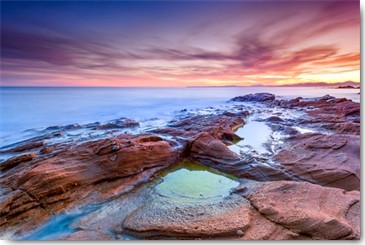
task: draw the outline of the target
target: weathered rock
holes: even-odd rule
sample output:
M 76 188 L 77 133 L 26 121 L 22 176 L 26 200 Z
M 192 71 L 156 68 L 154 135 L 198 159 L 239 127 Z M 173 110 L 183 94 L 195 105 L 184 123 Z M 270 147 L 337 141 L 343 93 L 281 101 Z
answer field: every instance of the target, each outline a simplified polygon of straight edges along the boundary
M 164 197 L 159 197 L 155 196 L 143 206 L 130 214 L 123 222 L 124 230 L 138 236 L 146 238 L 166 238 L 170 237 L 179 238 L 206 238 L 221 237 L 233 235 L 237 235 L 237 231 L 240 230 L 243 232 L 248 228 L 251 222 L 250 211 L 250 206 L 249 202 L 238 195 L 233 195 L 223 199 L 219 198 L 218 199 L 198 200 L 194 202 L 185 202 L 180 200 L 176 200 Z
M 124 128 L 126 128 L 139 127 L 139 123 L 135 121 L 132 119 L 121 119 L 113 121 L 103 124 L 96 125 L 95 129 L 99 130 L 104 129 Z
M 345 98 L 336 98 L 332 96 L 327 95 L 322 97 L 317 98 L 307 99 L 299 98 L 287 101 L 283 100 L 279 101 L 274 101 L 272 105 L 280 106 L 286 108 L 307 108 L 308 115 L 312 117 L 316 122 L 310 120 L 305 123 L 319 123 L 323 124 L 325 128 L 333 130 L 339 133 L 354 134 L 360 134 L 360 104 L 352 101 Z
M 73 226 L 78 230 L 65 239 L 122 239 L 126 232 L 141 238 L 232 239 L 248 240 L 269 239 L 358 239 L 360 235 L 360 212 L 359 195 L 360 175 L 360 135 L 360 123 L 360 105 L 346 99 L 337 99 L 331 96 L 309 99 L 298 98 L 290 101 L 276 100 L 274 95 L 262 93 L 234 98 L 235 101 L 265 102 L 267 108 L 254 110 L 254 114 L 270 112 L 270 107 L 277 106 L 305 110 L 310 117 L 289 120 L 274 116 L 267 118 L 273 131 L 279 131 L 291 136 L 287 140 L 285 148 L 272 159 L 270 153 L 264 156 L 254 151 L 239 156 L 226 147 L 240 139 L 233 131 L 243 125 L 248 113 L 245 106 L 235 105 L 234 112 L 226 111 L 219 115 L 202 115 L 186 117 L 188 113 L 184 113 L 184 119 L 170 122 L 168 126 L 154 131 L 161 135 L 167 135 L 168 141 L 157 135 L 133 135 L 125 134 L 91 142 L 57 143 L 43 140 L 60 136 L 63 131 L 81 128 L 76 126 L 48 128 L 48 130 L 63 130 L 4 147 L 6 151 L 19 152 L 40 149 L 37 155 L 21 155 L 2 163 L 0 184 L 2 192 L 0 198 L 0 226 L 2 230 L 12 232 L 18 237 L 42 223 L 54 214 L 59 214 L 85 203 L 99 203 L 101 209 L 84 217 Z M 227 197 L 221 197 L 184 201 L 165 196 L 153 191 L 153 185 L 147 185 L 140 188 L 135 187 L 146 182 L 160 170 L 169 166 L 182 156 L 196 159 L 202 163 L 239 177 L 243 186 Z M 139 126 L 138 122 L 123 118 L 103 124 L 97 123 L 80 126 L 89 129 L 115 129 Z M 298 123 L 315 125 L 319 129 L 324 129 L 341 134 L 328 135 L 314 134 L 302 134 L 292 127 Z
M 283 119 L 277 116 L 272 116 L 268 118 L 267 117 L 266 121 L 273 122 L 283 122 Z
M 44 146 L 44 141 L 36 141 L 34 142 L 27 142 L 18 146 L 13 147 L 5 150 L 0 150 L 0 153 L 11 153 L 27 151 Z
M 334 188 L 323 187 L 309 183 L 285 181 L 278 181 L 276 182 L 269 182 L 257 184 L 247 197 L 255 208 L 263 215 L 270 220 L 298 234 L 304 234 L 314 239 L 360 239 L 360 224 L 359 220 L 360 212 L 359 206 L 360 194 L 358 191 L 347 192 Z
M 243 235 L 240 235 L 239 240 L 293 240 L 306 239 L 310 239 L 310 237 L 306 237 L 290 230 L 265 218 L 265 216 L 259 213 L 255 208 L 251 206 L 250 211 L 251 217 L 251 221 L 250 225 Z
M 51 126 L 46 128 L 45 130 L 73 130 L 82 128 L 82 126 L 76 123 L 77 124 L 71 124 L 63 126 Z
M 78 231 L 65 238 L 65 240 L 80 241 L 86 241 L 111 240 L 115 240 L 113 236 L 110 234 L 98 232 L 94 230 L 91 231 L 87 230 L 82 230 Z
M 32 161 L 30 165 L 13 174 L 3 176 L 0 181 L 5 199 L 0 205 L 0 227 L 9 226 L 15 223 L 26 221 L 24 217 L 28 217 L 27 213 L 37 209 L 43 209 L 47 213 L 58 212 L 65 209 L 68 205 L 78 203 L 81 196 L 84 201 L 104 183 L 108 182 L 108 193 L 113 194 L 112 182 L 124 179 L 130 180 L 120 186 L 129 188 L 148 179 L 153 173 L 143 176 L 144 172 L 151 170 L 155 172 L 163 167 L 167 167 L 177 160 L 178 154 L 170 144 L 158 137 L 151 135 L 121 135 L 115 138 L 84 143 L 80 145 L 70 147 L 50 157 Z M 15 159 L 3 166 L 13 166 L 25 160 L 33 159 L 34 155 L 27 155 L 25 159 Z M 130 178 L 137 175 L 143 177 L 142 181 L 138 178 Z M 104 199 L 108 196 L 103 193 Z
M 222 163 L 235 161 L 239 159 L 239 156 L 229 150 L 226 145 L 243 139 L 234 133 L 234 131 L 245 123 L 241 117 L 220 115 L 204 116 L 198 115 L 200 116 L 193 116 L 180 121 L 174 121 L 169 124 L 167 128 L 158 129 L 152 132 L 171 136 L 185 148 L 184 156 L 202 160 L 203 159 Z
M 207 132 L 217 139 L 222 139 L 223 134 L 233 134 L 236 129 L 244 125 L 244 121 L 241 117 L 233 116 L 235 117 L 220 115 L 202 116 L 200 115 L 187 118 L 180 121 L 174 121 L 169 124 L 167 129 L 158 130 L 154 130 L 153 132 L 170 134 L 176 136 L 182 136 L 190 138 L 196 138 L 200 133 Z
M 246 110 L 245 111 L 235 112 L 231 112 L 227 111 L 222 114 L 222 115 L 232 117 L 241 117 L 245 118 L 249 116 L 250 114 L 250 112 Z
M 263 102 L 274 101 L 275 99 L 275 95 L 268 93 L 256 93 L 254 94 L 248 94 L 243 96 L 239 96 L 232 99 L 231 100 L 231 101 L 242 102 Z
M 360 135 L 360 123 L 354 122 L 344 122 L 340 123 L 323 123 L 322 126 L 323 128 L 336 131 L 341 134 L 351 134 Z
M 347 190 L 360 190 L 360 137 L 356 135 L 337 135 L 305 134 L 292 137 L 290 145 L 288 148 L 278 153 L 275 157 L 282 165 L 286 169 L 300 178 L 304 180 L 326 186 L 341 188 Z
M 18 165 L 21 163 L 28 162 L 32 160 L 36 157 L 36 154 L 34 153 L 28 153 L 30 154 L 25 154 L 17 156 L 14 157 L 7 160 L 2 163 L 1 162 L 0 169 L 1 171 L 5 171 L 17 166 Z
M 190 157 L 204 162 L 206 160 L 217 163 L 232 162 L 238 161 L 240 158 L 239 156 L 230 150 L 228 148 L 222 141 L 218 140 L 212 136 L 208 133 L 203 133 L 197 137 L 193 142 L 190 151 Z

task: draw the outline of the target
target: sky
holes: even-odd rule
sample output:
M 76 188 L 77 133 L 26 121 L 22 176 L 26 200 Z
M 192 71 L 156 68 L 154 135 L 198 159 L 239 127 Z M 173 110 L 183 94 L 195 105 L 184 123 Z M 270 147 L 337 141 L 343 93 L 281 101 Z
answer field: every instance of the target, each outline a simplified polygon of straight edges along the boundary
M 137 87 L 157 86 L 172 87 L 179 86 L 276 85 L 291 84 L 295 83 L 360 81 L 360 1 L 345 0 L 341 1 L 295 1 L 272 0 L 268 1 L 204 1 L 1 1 L 1 86 L 128 86 Z

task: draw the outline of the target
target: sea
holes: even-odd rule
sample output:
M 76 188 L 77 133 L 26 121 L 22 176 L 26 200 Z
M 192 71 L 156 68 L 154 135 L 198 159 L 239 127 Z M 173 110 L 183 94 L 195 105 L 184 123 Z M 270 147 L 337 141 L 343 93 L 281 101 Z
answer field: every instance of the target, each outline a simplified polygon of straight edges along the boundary
M 25 132 L 43 129 L 50 126 L 59 126 L 78 123 L 83 124 L 98 122 L 104 122 L 114 119 L 125 117 L 140 121 L 156 118 L 167 121 L 171 119 L 176 112 L 186 109 L 194 109 L 217 106 L 228 103 L 231 98 L 251 93 L 266 92 L 275 94 L 277 98 L 289 99 L 299 97 L 308 98 L 319 97 L 328 94 L 340 98 L 344 97 L 360 103 L 359 89 L 345 89 L 302 87 L 198 87 L 176 88 L 134 88 L 78 87 L 0 87 L 0 147 L 13 138 L 21 139 L 15 135 L 26 135 Z

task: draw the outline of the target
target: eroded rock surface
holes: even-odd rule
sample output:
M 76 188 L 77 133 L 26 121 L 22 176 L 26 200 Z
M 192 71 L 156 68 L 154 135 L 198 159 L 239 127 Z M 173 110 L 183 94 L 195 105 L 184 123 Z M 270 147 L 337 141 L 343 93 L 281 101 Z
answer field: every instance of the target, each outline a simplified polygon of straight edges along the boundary
M 239 96 L 232 99 L 231 99 L 232 101 L 241 102 L 261 102 L 274 101 L 275 99 L 275 95 L 268 93 L 256 93 L 254 94 L 248 94 L 243 96 Z
M 124 229 L 129 232 L 145 238 L 161 237 L 190 238 L 203 238 L 222 237 L 232 235 L 236 235 L 238 230 L 245 231 L 248 227 L 251 221 L 249 209 L 249 202 L 236 194 L 223 199 L 212 199 L 192 201 L 176 200 L 166 197 L 156 196 L 152 196 L 150 200 L 139 209 L 133 212 L 124 220 L 123 225 Z
M 306 124 L 320 124 L 320 128 L 321 127 L 332 130 L 338 133 L 347 134 L 360 134 L 360 104 L 352 101 L 345 98 L 336 98 L 332 96 L 327 95 L 322 97 L 310 99 L 297 98 L 289 101 L 283 100 L 278 100 L 273 102 L 273 105 L 277 105 L 286 108 L 305 108 L 308 114 L 312 118 L 303 120 L 299 123 Z
M 119 133 L 118 129 L 136 128 L 141 125 L 134 120 L 123 118 L 107 122 L 82 125 L 77 124 L 49 127 L 43 135 L 1 148 L 0 154 L 11 154 L 1 164 L 0 228 L 4 231 L 0 237 L 21 238 L 54 216 L 86 204 L 97 204 L 98 210 L 92 212 L 73 224 L 76 230 L 60 239 L 127 239 L 129 234 L 136 238 L 149 239 L 167 238 L 172 239 L 230 239 L 241 240 L 326 239 L 360 239 L 360 231 L 360 104 L 346 99 L 338 99 L 328 96 L 311 99 L 276 100 L 274 94 L 260 93 L 233 98 L 235 102 L 243 102 L 241 106 L 235 103 L 231 111 L 216 111 L 208 115 L 191 115 L 181 110 L 181 116 L 161 127 L 148 130 L 148 134 Z M 184 201 L 156 193 L 151 179 L 158 179 L 157 172 L 178 162 L 183 158 L 189 158 L 239 178 L 241 185 L 235 192 L 223 197 L 206 198 Z M 246 117 L 262 113 L 261 120 L 271 127 L 272 132 L 266 143 L 267 154 L 253 151 L 240 154 L 231 151 L 229 146 L 243 139 L 234 132 L 240 127 L 244 127 Z M 89 138 L 79 140 L 75 137 L 62 141 L 69 133 L 72 129 L 78 136 L 78 130 L 89 130 L 93 132 Z M 300 117 L 289 118 L 277 108 L 302 112 Z M 261 103 L 261 107 L 248 112 L 245 102 Z M 306 133 L 302 126 L 313 129 L 316 133 Z M 272 147 L 274 136 L 278 138 L 279 146 Z
M 280 152 L 275 156 L 276 160 L 280 162 L 282 166 L 302 179 L 314 183 L 326 186 L 341 188 L 347 190 L 360 190 L 360 137 L 357 135 L 347 135 L 337 134 L 333 135 L 311 134 L 306 134 L 297 136 L 291 138 L 288 148 Z
M 313 239 L 360 239 L 360 218 L 360 193 L 357 191 L 347 192 L 339 189 L 323 187 L 308 183 L 300 182 L 278 181 L 274 182 L 261 183 L 254 187 L 247 197 L 255 208 L 268 219 L 298 234 L 302 234 L 308 236 Z
M 0 181 L 3 191 L 3 199 L 0 207 L 1 217 L 0 225 L 4 228 L 20 222 L 28 222 L 33 223 L 32 216 L 37 215 L 39 220 L 47 218 L 53 212 L 60 212 L 77 203 L 89 201 L 95 191 L 102 189 L 108 193 L 96 194 L 100 198 L 106 198 L 132 187 L 137 184 L 148 180 L 151 175 L 159 169 L 167 167 L 178 159 L 178 154 L 170 144 L 159 137 L 152 135 L 122 135 L 116 138 L 84 143 L 80 145 L 72 146 L 50 157 L 43 159 L 41 155 L 35 159 L 24 159 L 28 161 L 26 166 L 8 163 Z M 117 181 L 123 185 L 118 187 L 107 183 Z M 21 160 L 13 159 L 11 161 L 19 162 Z

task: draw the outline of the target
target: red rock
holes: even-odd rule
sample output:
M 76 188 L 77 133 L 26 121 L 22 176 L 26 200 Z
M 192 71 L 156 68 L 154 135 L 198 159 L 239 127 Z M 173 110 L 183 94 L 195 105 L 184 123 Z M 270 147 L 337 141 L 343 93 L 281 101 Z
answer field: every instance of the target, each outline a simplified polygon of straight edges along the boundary
M 250 205 L 245 199 L 237 195 L 233 195 L 224 199 L 212 200 L 208 200 L 193 202 L 184 202 L 163 197 L 154 197 L 140 208 L 130 214 L 123 222 L 123 227 L 126 232 L 145 238 L 167 238 L 171 237 L 188 239 L 199 238 L 207 238 L 222 237 L 232 235 L 237 235 L 237 230 L 245 231 L 249 226 L 251 222 Z
M 360 123 L 352 122 L 343 122 L 339 123 L 328 123 L 322 124 L 322 126 L 323 128 L 337 131 L 337 133 L 344 134 L 351 134 L 360 135 Z
M 4 190 L 5 200 L 0 204 L 1 216 L 0 223 L 2 228 L 11 226 L 15 223 L 22 221 L 22 217 L 33 210 L 46 209 L 46 213 L 59 212 L 66 209 L 69 205 L 77 203 L 82 198 L 83 202 L 87 202 L 89 195 L 105 182 L 111 182 L 127 178 L 131 181 L 123 184 L 131 187 L 142 180 L 130 177 L 141 175 L 148 179 L 151 174 L 147 175 L 142 174 L 150 169 L 154 169 L 155 172 L 162 167 L 167 167 L 177 160 L 178 154 L 169 143 L 154 135 L 122 135 L 112 139 L 98 140 L 71 147 L 47 158 L 32 162 L 30 167 L 20 169 L 19 173 L 6 175 L 0 180 L 0 184 Z M 24 158 L 12 160 L 12 164 L 20 163 Z M 35 155 L 29 155 L 25 160 L 33 159 Z M 43 216 L 38 220 L 45 220 L 48 216 Z M 109 183 L 110 193 L 114 191 Z
M 229 135 L 233 135 L 235 130 L 240 127 L 244 125 L 244 120 L 240 117 L 234 117 L 222 115 L 203 116 L 199 115 L 200 116 L 194 116 L 177 122 L 173 122 L 168 125 L 170 127 L 159 130 L 154 130 L 153 132 L 173 135 L 174 136 L 181 136 L 193 139 L 197 137 L 200 133 L 207 132 L 211 134 L 214 137 L 220 140 L 224 139 L 225 136 Z M 234 136 L 231 137 L 234 138 Z
M 328 186 L 340 188 L 347 190 L 360 190 L 360 137 L 355 135 L 331 135 L 309 134 L 294 136 L 291 140 L 290 146 L 286 149 L 278 153 L 275 157 L 277 161 L 281 163 L 283 167 L 297 176 L 302 179 L 313 183 L 317 183 L 324 186 Z
M 231 99 L 232 101 L 243 102 L 259 102 L 274 101 L 275 99 L 275 95 L 268 93 L 256 93 L 254 94 L 248 94 L 243 96 L 239 96 L 232 99 Z
M 36 153 L 31 153 L 27 154 L 23 154 L 18 156 L 16 156 L 7 160 L 2 163 L 1 162 L 0 169 L 1 171 L 5 171 L 15 167 L 21 163 L 28 162 L 32 160 L 36 157 Z
M 16 146 L 6 150 L 1 150 L 0 153 L 6 153 L 17 152 L 21 152 L 30 150 L 44 146 L 44 141 L 36 141 L 34 142 L 27 142 L 18 146 Z
M 323 239 L 327 240 L 336 239 L 360 239 L 360 194 L 358 191 L 346 192 L 340 189 L 324 187 L 308 183 L 287 181 L 277 181 L 275 182 L 258 183 L 247 197 L 251 203 L 260 213 L 273 222 L 299 234 L 305 234 L 314 239 Z
M 193 142 L 190 151 L 190 157 L 202 161 L 206 161 L 206 160 L 217 163 L 221 163 L 233 161 L 237 161 L 240 159 L 239 156 L 230 150 L 228 148 L 222 141 L 218 140 L 212 136 L 208 133 L 203 133 L 197 137 Z
M 324 127 L 328 129 L 334 130 L 339 133 L 354 134 L 360 134 L 360 104 L 352 101 L 345 98 L 336 98 L 328 95 L 319 98 L 311 99 L 306 99 L 298 98 L 293 100 L 285 101 L 274 101 L 273 105 L 292 108 L 312 108 L 309 110 L 307 110 L 308 115 L 312 117 L 320 123 L 323 123 Z M 311 123 L 310 121 L 306 123 Z
M 139 123 L 131 119 L 120 119 L 118 120 L 112 121 L 105 124 L 100 124 L 95 127 L 95 129 L 99 130 L 104 129 L 124 128 L 126 128 L 139 127 Z

